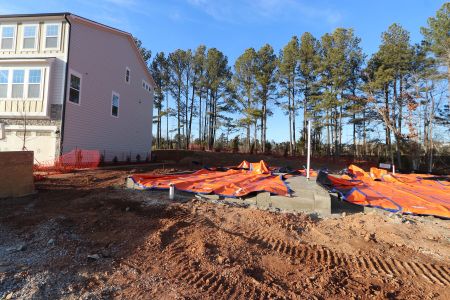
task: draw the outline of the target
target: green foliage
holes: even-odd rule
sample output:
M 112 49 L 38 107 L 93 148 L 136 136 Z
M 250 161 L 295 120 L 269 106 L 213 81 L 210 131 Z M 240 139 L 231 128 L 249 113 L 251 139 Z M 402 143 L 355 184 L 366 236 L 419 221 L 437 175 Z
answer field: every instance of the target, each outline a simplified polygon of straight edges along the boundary
M 141 40 L 135 37 L 133 37 L 135 43 L 145 63 L 148 65 L 149 62 L 151 58 L 152 53 L 151 50 L 147 49 L 148 48 L 143 47 L 142 42 Z

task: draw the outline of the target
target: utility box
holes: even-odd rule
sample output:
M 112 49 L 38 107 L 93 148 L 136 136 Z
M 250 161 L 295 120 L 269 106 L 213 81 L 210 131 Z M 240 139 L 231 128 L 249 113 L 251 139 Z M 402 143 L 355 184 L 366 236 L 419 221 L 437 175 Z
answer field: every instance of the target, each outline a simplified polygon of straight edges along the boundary
M 28 195 L 34 193 L 34 188 L 33 167 L 34 157 L 32 151 L 11 151 L 9 152 L 0 152 L 0 198 L 13 197 L 18 197 Z

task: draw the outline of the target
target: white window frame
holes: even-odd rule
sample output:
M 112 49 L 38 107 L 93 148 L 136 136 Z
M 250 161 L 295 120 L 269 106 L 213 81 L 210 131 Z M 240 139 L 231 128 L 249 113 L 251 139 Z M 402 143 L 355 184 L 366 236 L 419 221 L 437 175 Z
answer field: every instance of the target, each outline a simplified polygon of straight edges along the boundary
M 35 23 L 24 23 L 22 26 L 22 37 L 21 50 L 26 51 L 36 51 L 38 47 L 39 39 L 39 25 Z M 35 27 L 35 33 L 34 40 L 35 38 L 34 48 L 24 48 L 25 34 L 25 28 L 28 27 Z
M 0 51 L 14 51 L 16 47 L 17 29 L 17 25 L 15 24 L 4 24 L 0 25 Z M 12 48 L 4 49 L 2 44 L 3 42 L 3 28 L 5 28 L 6 27 L 12 27 L 13 29 L 13 35 Z
M 37 100 L 42 99 L 43 91 L 43 79 L 44 73 L 43 68 L 37 67 L 31 67 L 26 69 L 26 75 L 25 73 L 26 83 L 26 95 L 25 100 Z M 30 83 L 30 71 L 32 70 L 40 70 L 40 74 L 39 91 L 39 97 L 35 98 L 30 98 L 28 97 L 29 93 L 29 85 L 35 85 L 38 83 Z
M 2 71 L 6 70 L 8 72 L 7 83 L 0 83 L 0 85 L 6 85 L 6 97 L 0 97 L 0 99 L 9 99 L 10 91 L 11 70 L 8 68 L 0 68 L 0 71 Z
M 26 96 L 28 95 L 28 70 L 27 68 L 23 68 L 17 67 L 19 68 L 11 68 L 11 73 L 10 92 L 9 99 L 16 100 L 27 100 Z M 13 98 L 12 95 L 13 85 L 15 85 L 16 84 L 21 84 L 23 85 L 22 92 L 22 97 L 18 98 Z M 23 83 L 15 83 L 13 82 L 14 76 L 14 71 L 24 71 Z
M 0 70 L 8 70 L 7 98 L 0 98 L 2 100 L 6 99 L 11 100 L 24 100 L 22 101 L 31 100 L 44 100 L 44 86 L 46 73 L 45 71 L 45 67 L 41 66 L 37 66 L 33 67 L 0 67 Z M 38 98 L 28 98 L 29 80 L 29 71 L 32 70 L 38 70 L 38 68 L 41 72 L 40 79 L 40 94 Z M 13 75 L 15 70 L 24 70 L 23 94 L 21 98 L 12 98 Z
M 125 80 L 126 83 L 129 84 L 130 84 L 131 80 L 131 71 L 129 67 L 126 67 Z M 127 71 L 129 75 L 128 76 L 128 82 L 127 79 Z
M 79 106 L 81 105 L 82 95 L 82 87 L 83 79 L 81 74 L 75 71 L 70 69 L 69 72 L 68 81 L 67 86 L 68 84 L 67 101 L 67 102 L 71 103 L 71 104 Z M 70 100 L 71 79 L 72 74 L 73 75 L 79 78 L 80 80 L 79 96 L 79 100 L 78 103 L 76 103 Z
M 117 118 L 119 118 L 120 112 L 120 94 L 114 91 L 112 91 L 111 101 L 110 112 L 111 116 Z M 117 112 L 117 116 L 113 115 L 112 109 L 113 107 L 113 102 L 114 96 L 117 96 L 118 100 Z
M 44 37 L 43 41 L 44 45 L 44 49 L 49 50 L 53 50 L 58 49 L 60 48 L 61 34 L 61 27 L 62 29 L 61 23 L 45 23 L 44 30 Z M 46 41 L 47 37 L 56 37 L 54 36 L 47 36 L 47 30 L 48 26 L 54 26 L 52 25 L 57 25 L 58 27 L 57 42 L 57 46 L 55 47 L 47 47 L 47 45 Z

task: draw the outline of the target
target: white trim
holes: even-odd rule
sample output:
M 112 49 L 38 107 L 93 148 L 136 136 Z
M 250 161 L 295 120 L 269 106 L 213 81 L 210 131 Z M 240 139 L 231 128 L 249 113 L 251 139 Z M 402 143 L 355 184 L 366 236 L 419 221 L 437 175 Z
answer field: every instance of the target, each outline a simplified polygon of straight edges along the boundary
M 57 127 L 56 126 L 46 125 L 41 126 L 39 125 L 27 125 L 26 128 L 30 130 L 37 131 L 51 131 L 55 132 L 57 129 Z M 26 126 L 22 125 L 6 125 L 5 127 L 5 131 L 8 130 L 8 131 L 19 130 L 24 130 Z
M 131 71 L 129 67 L 127 66 L 125 70 L 126 71 L 125 76 L 125 82 L 128 84 L 132 83 L 131 82 Z M 128 72 L 128 81 L 127 81 L 126 77 L 127 79 L 127 70 Z
M 111 101 L 110 112 L 111 116 L 117 118 L 119 118 L 120 114 L 120 94 L 114 91 L 112 91 Z M 113 115 L 112 111 L 113 105 L 113 100 L 114 96 L 117 96 L 118 100 L 117 112 L 117 116 Z
M 42 48 L 46 50 L 59 50 L 60 48 L 61 42 L 61 38 L 62 24 L 60 23 L 45 23 L 44 28 L 44 34 L 43 42 L 44 44 Z M 56 47 L 47 47 L 46 41 L 47 37 L 55 37 L 53 36 L 47 36 L 47 30 L 48 26 L 51 26 L 54 25 L 58 26 L 57 45 Z
M 11 51 L 15 51 L 16 47 L 17 31 L 17 24 L 11 23 L 9 24 L 1 24 L 0 27 L 0 51 L 5 52 Z M 14 33 L 13 31 L 13 35 L 12 48 L 9 48 L 3 49 L 2 40 L 3 42 L 3 28 L 5 28 L 6 27 L 13 27 Z
M 67 97 L 66 101 L 74 105 L 80 106 L 81 104 L 82 86 L 82 81 L 83 81 L 81 73 L 75 71 L 71 69 L 69 69 L 69 72 L 67 85 L 68 89 Z M 76 103 L 72 101 L 70 101 L 70 97 L 71 81 L 71 76 L 73 75 L 79 78 L 80 79 L 79 96 L 78 103 Z
M 20 49 L 22 51 L 37 51 L 39 42 L 39 33 L 40 29 L 39 24 L 35 23 L 23 23 L 22 26 L 21 46 Z M 34 27 L 35 29 L 35 34 L 34 38 L 35 40 L 34 44 L 34 48 L 24 48 L 25 30 L 26 27 Z

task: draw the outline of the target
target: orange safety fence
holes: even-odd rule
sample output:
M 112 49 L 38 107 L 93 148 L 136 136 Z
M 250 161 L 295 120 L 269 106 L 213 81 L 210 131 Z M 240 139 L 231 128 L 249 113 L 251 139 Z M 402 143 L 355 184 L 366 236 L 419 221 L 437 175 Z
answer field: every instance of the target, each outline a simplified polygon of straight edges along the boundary
M 64 173 L 71 172 L 77 169 L 96 168 L 99 166 L 101 159 L 101 153 L 97 150 L 88 150 L 76 149 L 64 154 L 53 160 L 43 162 L 39 162 L 35 164 L 33 170 L 37 173 Z M 42 174 L 36 174 L 38 179 L 42 177 Z
M 432 215 L 446 218 L 450 218 L 450 176 L 445 176 L 437 177 L 432 175 L 420 174 L 393 174 L 381 169 L 371 168 L 369 173 L 356 166 L 352 165 L 348 168 L 350 175 L 344 175 L 340 178 L 332 175 L 323 176 L 319 176 L 319 182 L 342 195 L 345 200 L 352 203 L 365 206 L 378 207 L 389 211 L 409 214 L 428 215 Z
M 145 174 L 137 174 L 130 177 L 136 184 L 145 189 L 168 189 L 172 183 L 177 190 L 192 192 L 203 194 L 215 194 L 228 197 L 241 197 L 253 192 L 265 191 L 274 194 L 289 196 L 290 189 L 281 176 L 272 175 L 263 160 L 258 163 L 252 164 L 244 162 L 236 169 L 231 169 L 224 171 L 220 171 L 204 169 L 188 174 L 161 175 Z M 249 167 L 244 169 L 242 167 Z

